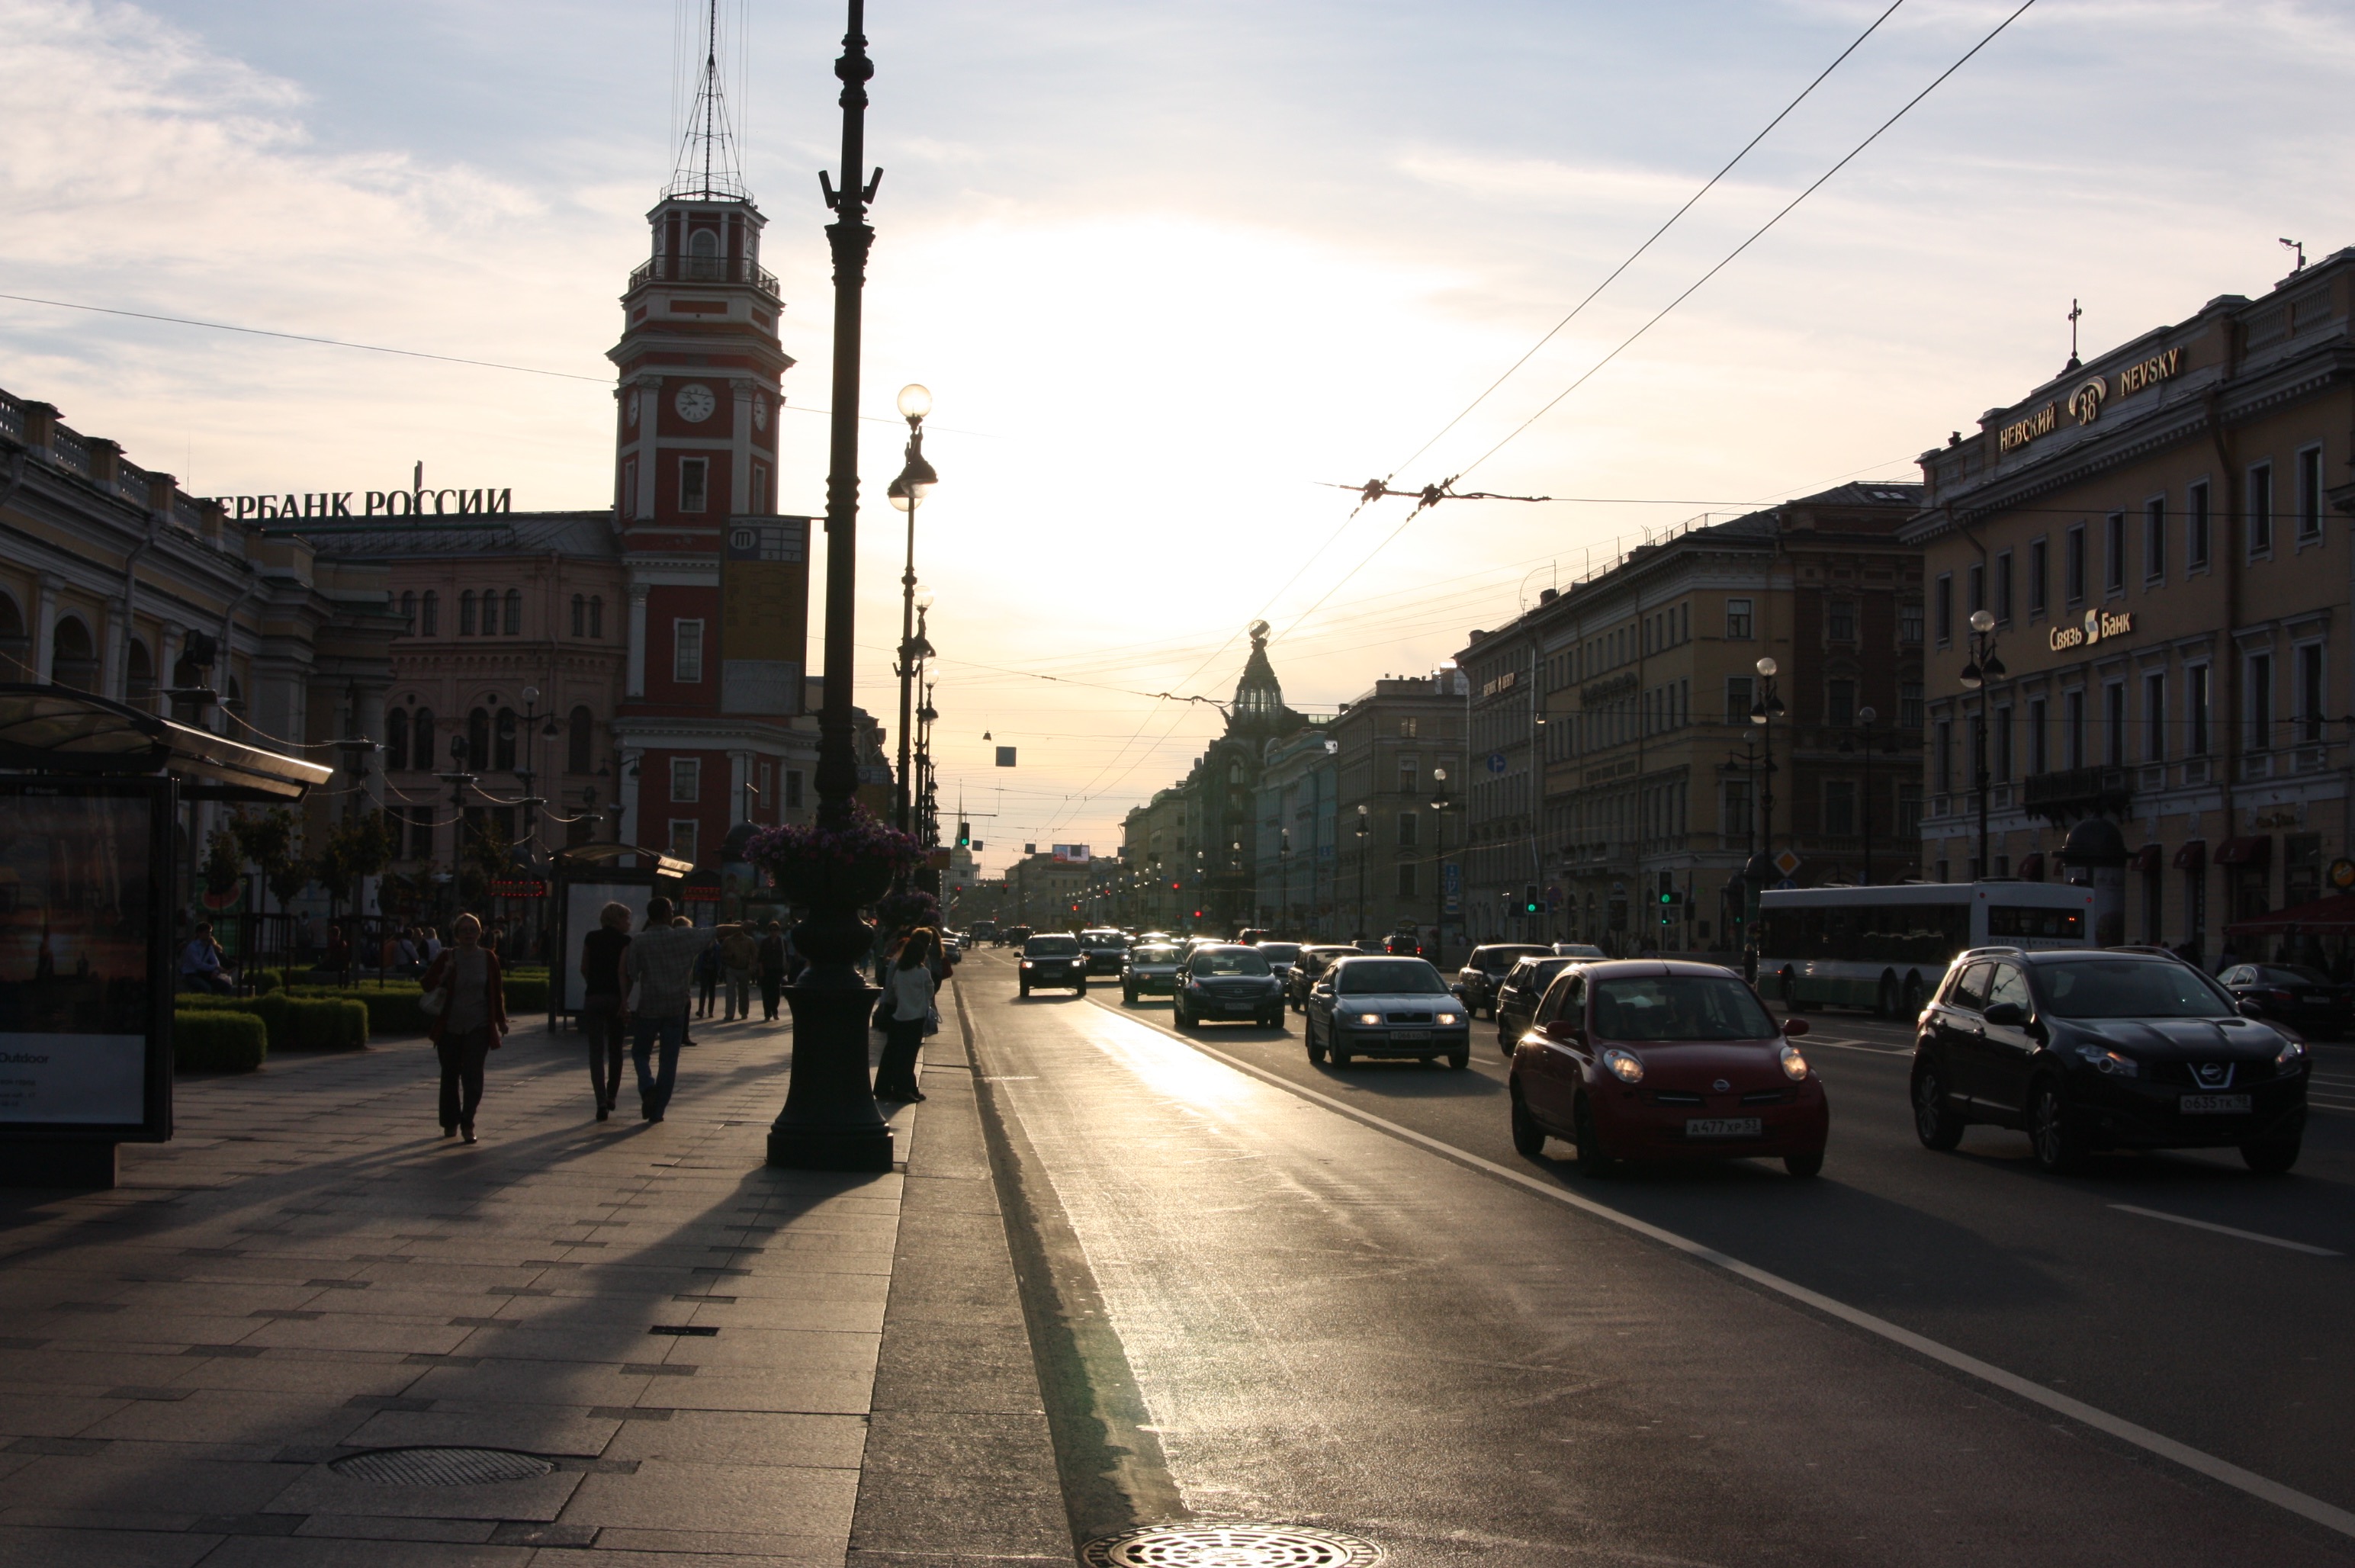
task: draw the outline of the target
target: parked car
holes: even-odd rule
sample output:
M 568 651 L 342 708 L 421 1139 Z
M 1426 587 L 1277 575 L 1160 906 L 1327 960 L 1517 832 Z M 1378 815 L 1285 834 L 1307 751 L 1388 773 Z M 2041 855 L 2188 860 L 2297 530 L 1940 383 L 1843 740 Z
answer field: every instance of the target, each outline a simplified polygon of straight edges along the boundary
M 1359 955 L 1339 958 L 1328 965 L 1311 987 L 1303 1022 L 1309 1061 L 1323 1062 L 1329 1054 L 1335 1068 L 1346 1068 L 1359 1056 L 1411 1057 L 1428 1061 L 1444 1056 L 1452 1069 L 1469 1067 L 1469 1015 L 1435 967 L 1422 958 Z
M 1140 944 L 1129 949 L 1122 976 L 1124 999 L 1131 1004 L 1147 993 L 1174 995 L 1182 955 L 1175 944 Z
M 2068 1171 L 2096 1149 L 2236 1147 L 2249 1168 L 2268 1175 L 2289 1170 L 2300 1154 L 2310 1062 L 2306 1044 L 2288 1026 L 2265 1022 L 2254 1002 L 2241 1001 L 2195 966 L 2170 956 L 2076 949 L 1980 948 L 1955 957 L 1919 1021 L 1911 1082 L 1917 1136 L 1931 1150 L 1951 1150 L 1972 1122 L 2024 1129 L 2038 1166 L 2049 1171 Z
M 1540 1002 L 1556 976 L 1565 969 L 1585 961 L 1572 958 L 1546 955 L 1518 958 L 1499 985 L 1491 1014 L 1497 1024 L 1498 1045 L 1508 1058 L 1519 1039 L 1534 1021 Z
M 1125 962 L 1128 947 L 1127 938 L 1116 929 L 1093 928 L 1081 932 L 1079 939 L 1086 957 L 1089 974 L 1120 974 Z
M 1303 946 L 1286 978 L 1286 999 L 1295 1011 L 1305 1011 L 1309 988 L 1327 965 L 1337 958 L 1358 955 L 1362 950 L 1348 944 L 1320 944 Z
M 2229 966 L 2217 979 L 2238 1000 L 2254 1003 L 2265 1018 L 2288 1023 L 2309 1034 L 2344 1037 L 2349 1031 L 2351 1013 L 2355 1013 L 2355 989 L 2337 983 L 2317 969 L 2296 965 L 2253 964 Z
M 1493 1015 L 1497 988 L 1516 961 L 1522 957 L 1549 955 L 1548 947 L 1532 944 L 1494 944 L 1474 947 L 1458 974 L 1455 990 L 1470 1015 L 1476 1019 L 1485 1008 Z
M 1283 1028 L 1285 1021 L 1282 990 L 1265 958 L 1256 949 L 1235 944 L 1205 944 L 1185 954 L 1178 971 L 1173 1012 L 1177 1028 L 1188 1030 L 1209 1019 L 1251 1019 L 1267 1028 Z
M 1534 1158 L 1550 1136 L 1574 1143 L 1580 1172 L 1598 1175 L 1622 1158 L 1780 1157 L 1793 1177 L 1813 1177 L 1821 1169 L 1828 1130 L 1828 1104 L 1822 1084 L 1790 1038 L 1806 1033 L 1802 1019 L 1778 1026 L 1756 995 L 1739 976 L 1719 966 L 1682 961 L 1624 960 L 1570 964 L 1542 997 L 1538 1019 L 1515 1049 L 1508 1082 L 1512 1140 L 1518 1152 Z
M 1088 962 L 1075 934 L 1030 935 L 1025 943 L 1018 968 L 1019 995 L 1027 998 L 1035 987 L 1069 988 L 1084 997 L 1088 985 Z
M 1550 950 L 1557 955 L 1593 960 L 1605 959 L 1609 956 L 1601 947 L 1589 944 L 1569 943 L 1553 943 Z

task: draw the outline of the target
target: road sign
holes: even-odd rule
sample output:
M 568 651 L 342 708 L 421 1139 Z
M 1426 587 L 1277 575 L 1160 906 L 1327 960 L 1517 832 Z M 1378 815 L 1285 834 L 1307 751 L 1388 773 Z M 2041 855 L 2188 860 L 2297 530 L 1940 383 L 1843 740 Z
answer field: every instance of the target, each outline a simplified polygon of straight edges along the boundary
M 1459 863 L 1448 862 L 1443 866 L 1443 891 L 1450 901 L 1454 900 L 1461 891 L 1461 869 Z
M 1776 882 L 1774 886 L 1778 890 L 1791 890 L 1796 887 L 1796 882 L 1786 876 Z
M 1491 774 L 1500 774 L 1507 771 L 1508 761 L 1502 752 L 1492 752 L 1487 756 L 1486 764 Z
M 1786 886 L 1790 878 L 1803 862 L 1800 857 L 1790 849 L 1786 848 L 1775 856 L 1772 863 L 1784 875 Z

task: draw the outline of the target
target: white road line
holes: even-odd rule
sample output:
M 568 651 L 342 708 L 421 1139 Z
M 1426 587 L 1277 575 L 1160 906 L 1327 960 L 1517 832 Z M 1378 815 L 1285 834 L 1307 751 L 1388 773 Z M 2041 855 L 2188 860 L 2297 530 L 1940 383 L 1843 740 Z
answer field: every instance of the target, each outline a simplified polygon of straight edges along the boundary
M 2339 1252 L 2192 1218 L 2126 1204 L 2113 1203 L 2108 1207 L 2121 1211 L 2246 1240 L 2315 1256 L 2338 1257 L 2346 1255 Z
M 1885 1056 L 1907 1056 L 1912 1054 L 1912 1048 L 1876 1045 L 1866 1041 L 1833 1039 L 1827 1037 L 1809 1035 L 1796 1038 L 1802 1051 L 1813 1047 L 1823 1046 Z
M 1671 1232 L 1316 1091 L 1208 1045 L 1102 1003 L 1114 1016 L 1125 1018 L 1272 1086 L 1319 1104 L 1382 1132 L 1661 1243 L 1987 1383 L 2347 1536 L 2355 1538 L 2355 1514 L 2064 1394 Z

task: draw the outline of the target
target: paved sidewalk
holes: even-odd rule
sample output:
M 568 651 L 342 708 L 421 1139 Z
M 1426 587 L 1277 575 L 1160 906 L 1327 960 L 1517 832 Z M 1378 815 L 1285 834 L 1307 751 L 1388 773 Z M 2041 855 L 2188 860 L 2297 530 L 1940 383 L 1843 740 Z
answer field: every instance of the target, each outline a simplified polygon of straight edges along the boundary
M 84 1197 L 0 1192 L 0 1565 L 339 1565 L 772 1563 L 842 1564 L 849 1541 L 900 1216 L 903 1176 L 820 1176 L 763 1168 L 763 1136 L 785 1093 L 786 1029 L 701 1022 L 666 1123 L 639 1123 L 628 1085 L 613 1121 L 594 1123 L 581 1036 L 520 1029 L 494 1057 L 475 1147 L 439 1137 L 433 1055 L 422 1040 L 385 1042 L 363 1054 L 281 1057 L 258 1074 L 180 1080 L 176 1141 L 123 1149 L 123 1186 Z M 333 1460 L 402 1445 L 477 1445 L 539 1456 L 545 1473 L 485 1485 L 386 1484 L 338 1473 Z M 904 1158 L 916 1115 L 894 1119 Z

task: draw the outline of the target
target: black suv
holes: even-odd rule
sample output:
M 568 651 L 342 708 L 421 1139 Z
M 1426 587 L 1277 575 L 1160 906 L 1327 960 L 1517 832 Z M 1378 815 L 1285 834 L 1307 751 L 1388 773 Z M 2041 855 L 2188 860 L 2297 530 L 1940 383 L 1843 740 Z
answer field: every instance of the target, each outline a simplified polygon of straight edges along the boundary
M 2252 1170 L 2271 1174 L 2288 1170 L 2299 1156 L 2310 1063 L 2306 1044 L 2288 1029 L 2267 1023 L 2195 966 L 2169 956 L 2099 950 L 1982 948 L 1957 956 L 1921 1019 L 1911 1077 L 1918 1137 L 1931 1150 L 1951 1150 L 1974 1121 L 2026 1130 L 2038 1166 L 2051 1172 L 2074 1168 L 2094 1150 L 2237 1147 Z
M 1030 935 L 1025 942 L 1018 970 L 1019 994 L 1026 998 L 1035 987 L 1071 988 L 1083 997 L 1087 992 L 1089 964 L 1077 937 L 1070 934 Z
M 1504 1054 L 1510 1059 L 1522 1035 L 1533 1025 L 1537 1008 L 1555 976 L 1566 969 L 1592 960 L 1552 955 L 1540 949 L 1541 955 L 1518 957 L 1497 986 L 1490 1011 L 1497 1023 L 1498 1043 Z
M 1551 948 L 1539 944 L 1494 944 L 1475 947 L 1460 970 L 1454 988 L 1471 1016 L 1476 1019 L 1485 1008 L 1494 1015 L 1497 989 L 1516 961 L 1523 957 L 1551 955 Z

